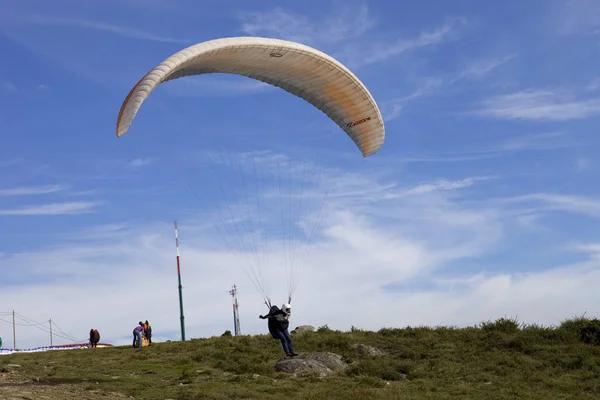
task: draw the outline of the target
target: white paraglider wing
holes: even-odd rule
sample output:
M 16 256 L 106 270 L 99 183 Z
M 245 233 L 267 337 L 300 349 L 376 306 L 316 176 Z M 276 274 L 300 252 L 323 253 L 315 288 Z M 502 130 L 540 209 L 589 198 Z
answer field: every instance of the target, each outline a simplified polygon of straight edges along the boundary
M 172 55 L 150 71 L 134 86 L 123 103 L 118 118 L 116 131 L 118 138 L 126 133 L 143 102 L 157 86 L 163 82 L 187 76 L 211 73 L 230 73 L 249 77 L 278 87 L 305 100 L 323 112 L 347 133 L 365 157 L 376 153 L 384 143 L 384 125 L 379 108 L 364 84 L 349 70 L 338 61 L 324 53 L 302 44 L 276 39 L 253 37 L 238 37 L 212 40 L 191 46 Z

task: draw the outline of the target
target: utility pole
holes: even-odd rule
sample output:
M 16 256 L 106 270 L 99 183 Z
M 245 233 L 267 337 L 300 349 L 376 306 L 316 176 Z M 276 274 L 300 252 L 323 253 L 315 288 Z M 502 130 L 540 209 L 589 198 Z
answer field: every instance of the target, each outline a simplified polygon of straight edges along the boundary
M 50 319 L 49 318 L 50 335 L 50 347 L 54 346 L 53 345 L 53 341 L 52 324 L 52 320 Z
M 13 329 L 13 350 L 16 350 L 16 326 L 15 317 L 15 313 L 14 309 L 12 313 Z
M 179 239 L 177 222 L 175 219 L 174 224 L 175 229 L 176 249 L 176 253 L 178 280 L 179 303 L 180 309 L 180 314 L 181 336 L 181 340 L 185 342 L 185 329 L 183 307 L 182 288 L 181 279 L 180 262 L 179 243 Z
M 229 292 L 232 297 L 233 305 L 234 328 L 235 336 L 237 336 L 241 335 L 241 332 L 239 316 L 239 308 L 237 294 L 237 288 L 235 284 L 234 284 L 232 288 Z

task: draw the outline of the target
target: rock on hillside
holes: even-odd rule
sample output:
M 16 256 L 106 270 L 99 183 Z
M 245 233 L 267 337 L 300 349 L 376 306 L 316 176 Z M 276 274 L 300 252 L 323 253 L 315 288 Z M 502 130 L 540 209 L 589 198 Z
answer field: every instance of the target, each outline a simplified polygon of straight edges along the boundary
M 293 358 L 284 358 L 278 361 L 275 365 L 275 371 L 280 372 L 299 374 L 309 372 L 317 373 L 322 376 L 335 372 L 344 370 L 348 365 L 343 361 L 341 356 L 333 353 L 325 352 L 316 352 L 314 353 L 305 353 Z
M 281 372 L 293 374 L 299 374 L 312 372 L 323 376 L 333 372 L 323 364 L 317 361 L 308 359 L 282 359 L 275 364 L 275 369 L 277 372 Z
M 301 325 L 297 327 L 290 333 L 295 334 L 295 333 L 314 332 L 315 330 L 315 328 L 313 326 L 307 325 Z
M 359 354 L 364 355 L 375 356 L 373 357 L 383 356 L 387 353 L 375 347 L 367 345 L 361 344 L 356 344 L 352 346 Z

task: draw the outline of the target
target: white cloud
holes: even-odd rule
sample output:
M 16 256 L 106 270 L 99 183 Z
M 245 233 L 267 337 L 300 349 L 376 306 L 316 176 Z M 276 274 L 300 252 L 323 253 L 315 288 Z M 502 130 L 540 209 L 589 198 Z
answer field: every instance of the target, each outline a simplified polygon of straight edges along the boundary
M 7 189 L 0 189 L 0 196 L 16 196 L 27 195 L 46 194 L 58 192 L 66 189 L 66 185 L 51 185 L 49 186 L 43 186 L 23 187 L 19 187 Z
M 37 94 L 42 91 L 47 91 L 49 88 L 49 86 L 44 84 L 39 84 L 33 89 L 30 87 L 18 86 L 14 83 L 9 81 L 5 81 L 0 83 L 0 92 L 4 92 L 9 95 L 16 95 L 32 97 L 31 96 L 35 90 L 38 92 Z
M 18 94 L 21 92 L 20 91 L 17 86 L 13 83 L 9 81 L 3 81 L 2 84 L 3 91 L 9 94 Z
M 529 202 L 535 202 L 540 206 L 537 208 L 557 211 L 565 211 L 587 215 L 596 218 L 600 218 L 600 199 L 582 196 L 572 195 L 564 195 L 545 193 L 535 193 L 519 196 L 517 196 L 502 200 L 504 203 Z
M 154 161 L 154 159 L 149 157 L 145 157 L 147 158 L 137 158 L 133 160 L 129 163 L 130 166 L 134 168 L 137 168 L 149 165 Z
M 411 102 L 434 93 L 444 84 L 444 80 L 440 78 L 427 78 L 418 83 L 418 87 L 411 93 L 405 96 L 396 98 L 382 103 L 381 107 L 384 120 L 388 122 L 400 116 L 404 108 Z
M 591 117 L 600 114 L 600 98 L 576 99 L 571 95 L 559 92 L 546 90 L 546 91 L 525 90 L 524 91 L 503 95 L 495 96 L 483 102 L 483 107 L 478 113 L 481 115 L 498 118 L 555 121 L 564 121 Z
M 585 157 L 581 157 L 576 160 L 576 168 L 579 172 L 589 170 L 593 167 L 593 163 L 591 159 Z
M 589 91 L 595 91 L 600 90 L 600 78 L 596 78 L 590 82 L 586 87 L 586 90 Z
M 334 54 L 352 68 L 357 68 L 385 61 L 392 57 L 398 56 L 409 51 L 440 44 L 452 37 L 458 27 L 465 24 L 465 20 L 460 18 L 450 19 L 444 24 L 434 29 L 421 32 L 420 34 L 413 38 L 392 40 L 374 40 L 364 43 L 361 47 L 362 51 L 356 52 L 356 44 L 349 45 L 344 49 Z
M 461 71 L 458 74 L 452 81 L 457 81 L 463 79 L 478 79 L 489 74 L 491 72 L 516 57 L 516 54 L 512 54 L 505 56 L 499 56 L 482 59 L 474 61 L 468 65 Z
M 565 132 L 559 131 L 555 132 L 547 132 L 538 134 L 522 135 L 506 140 L 497 146 L 497 150 L 502 151 L 525 150 L 537 150 L 552 149 L 568 147 L 578 145 L 570 141 L 562 141 L 559 139 L 570 139 L 569 135 Z
M 553 32 L 563 35 L 570 35 L 593 36 L 600 33 L 600 7 L 595 0 L 563 0 L 552 5 L 549 12 L 548 25 Z
M 0 215 L 22 216 L 25 215 L 52 215 L 75 214 L 82 214 L 92 212 L 94 207 L 95 207 L 100 203 L 96 202 L 69 202 L 65 203 L 56 203 L 39 205 L 35 205 L 12 209 L 0 209 Z
M 85 190 L 72 192 L 68 193 L 68 195 L 73 196 L 85 196 L 98 193 L 98 191 L 94 189 L 90 190 Z
M 32 16 L 22 20 L 26 22 L 38 25 L 53 26 L 72 27 L 96 30 L 110 33 L 127 38 L 151 41 L 181 43 L 187 43 L 187 40 L 178 39 L 161 36 L 148 32 L 129 27 L 120 26 L 104 23 L 79 19 L 56 18 L 45 16 Z
M 0 160 L 0 168 L 13 167 L 13 166 L 21 164 L 23 161 L 24 160 L 16 159 L 6 159 L 4 160 Z
M 366 40 L 360 40 L 375 27 L 376 21 L 369 13 L 367 6 L 356 7 L 345 5 L 332 16 L 315 20 L 302 15 L 287 11 L 280 7 L 266 12 L 247 12 L 239 14 L 242 21 L 242 31 L 250 35 L 262 35 L 295 41 L 316 47 L 331 54 L 351 68 L 356 68 L 385 61 L 390 58 L 418 48 L 439 44 L 448 39 L 455 32 L 457 27 L 464 24 L 466 20 L 459 18 L 448 19 L 443 25 L 436 28 L 423 31 L 414 38 L 404 39 L 392 39 L 370 38 Z M 357 52 L 358 47 L 361 51 Z
M 501 157 L 505 152 L 526 151 L 535 151 L 552 150 L 571 147 L 582 146 L 582 143 L 574 140 L 572 135 L 567 132 L 559 131 L 532 134 L 518 135 L 511 138 L 500 140 L 489 141 L 488 143 L 480 142 L 482 143 L 470 149 L 466 148 L 462 151 L 449 152 L 436 154 L 427 156 L 414 156 L 401 159 L 404 162 L 418 163 L 433 162 L 464 162 Z
M 358 38 L 375 26 L 375 21 L 369 14 L 368 8 L 364 5 L 359 7 L 351 7 L 345 6 L 333 15 L 322 20 L 318 20 L 288 11 L 280 7 L 266 12 L 243 12 L 239 14 L 242 21 L 242 31 L 249 35 L 274 37 L 303 43 L 309 45 L 318 46 L 322 44 L 335 43 L 354 38 Z
M 470 79 L 480 79 L 507 62 L 513 59 L 517 55 L 513 54 L 512 55 L 500 57 L 492 57 L 475 61 L 468 65 L 463 70 L 445 77 L 439 76 L 422 79 L 417 83 L 417 87 L 413 92 L 408 95 L 399 97 L 381 103 L 382 113 L 385 121 L 388 122 L 395 119 L 401 115 L 405 107 L 413 101 L 438 93 L 445 87 L 463 80 Z
M 445 179 L 439 179 L 433 182 L 420 185 L 412 189 L 408 190 L 408 194 L 421 194 L 429 192 L 436 190 L 450 190 L 464 188 L 472 186 L 474 182 L 474 178 L 468 178 L 463 180 L 455 181 L 449 181 Z

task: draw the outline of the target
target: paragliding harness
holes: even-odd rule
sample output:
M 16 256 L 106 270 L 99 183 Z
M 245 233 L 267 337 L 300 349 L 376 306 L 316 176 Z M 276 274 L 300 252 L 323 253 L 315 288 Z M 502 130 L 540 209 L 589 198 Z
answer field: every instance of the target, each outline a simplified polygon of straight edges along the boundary
M 271 335 L 273 339 L 278 339 L 279 341 L 279 337 L 277 334 L 277 332 L 280 328 L 279 324 L 277 320 L 274 316 L 270 316 L 279 312 L 281 310 L 276 306 L 271 306 L 270 310 L 269 311 L 268 324 L 268 328 Z
M 286 314 L 278 307 L 273 305 L 267 304 L 269 308 L 268 319 L 268 328 L 272 338 L 276 339 L 280 339 L 277 331 L 284 331 L 288 329 L 289 323 L 287 316 L 280 320 L 279 316 Z M 290 298 L 288 302 L 291 302 L 291 298 Z

